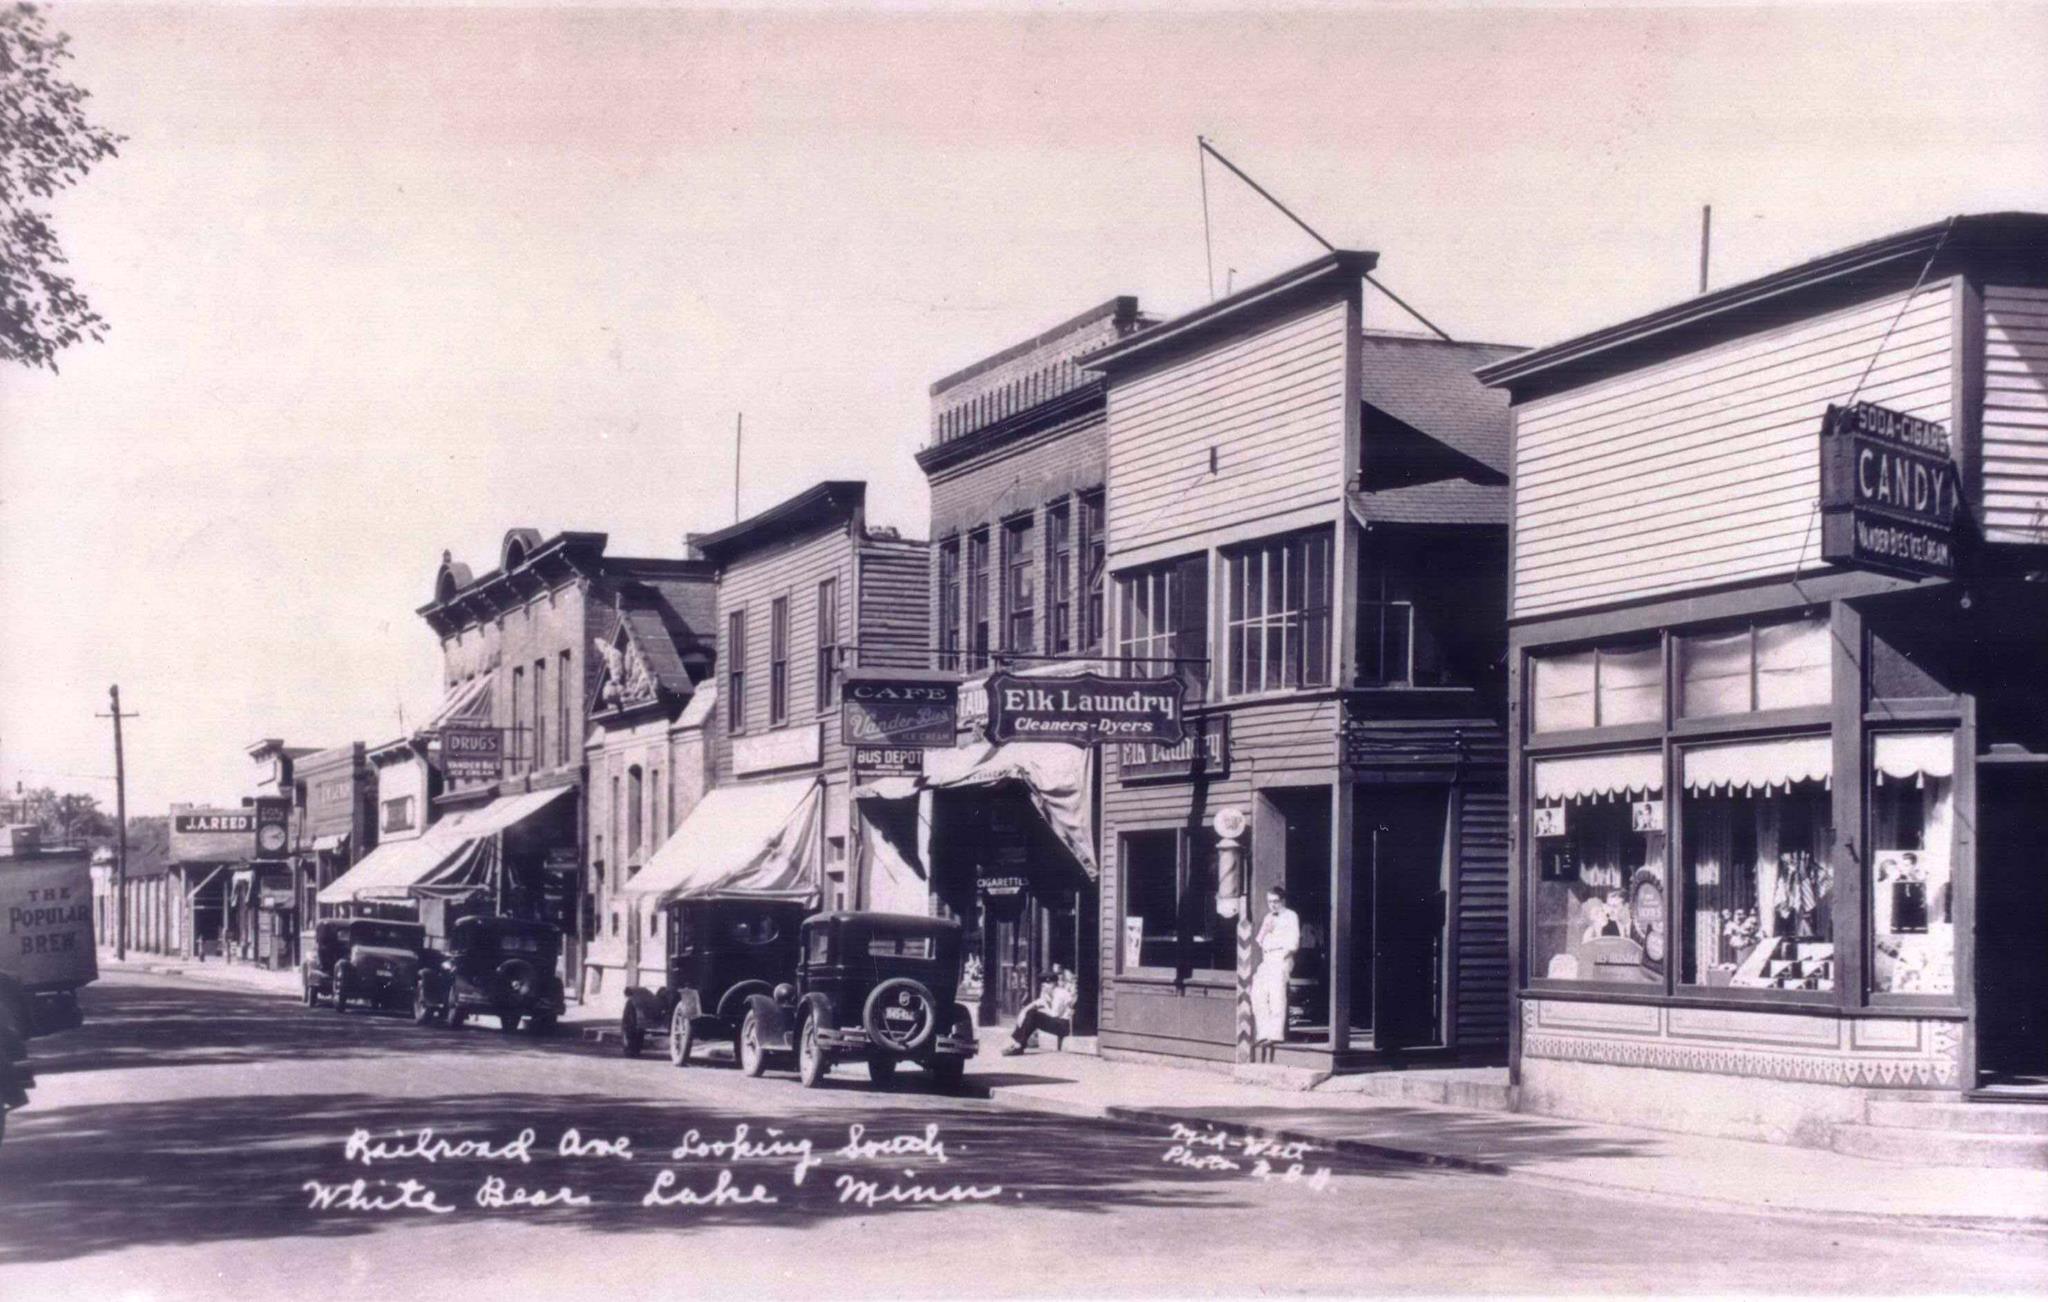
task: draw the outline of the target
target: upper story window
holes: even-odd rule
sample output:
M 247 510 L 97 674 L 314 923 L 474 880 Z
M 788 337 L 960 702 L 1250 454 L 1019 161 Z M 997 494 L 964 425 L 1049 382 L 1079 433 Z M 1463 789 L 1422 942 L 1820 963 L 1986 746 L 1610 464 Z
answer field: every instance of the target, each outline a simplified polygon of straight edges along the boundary
M 534 733 L 534 768 L 541 767 L 549 762 L 545 682 L 547 663 L 544 658 L 534 661 L 532 688 L 532 713 Z
M 1228 590 L 1227 657 L 1227 695 L 1236 695 L 1288 688 L 1327 685 L 1330 680 L 1331 537 L 1327 532 L 1319 532 L 1259 543 L 1231 553 L 1226 558 Z
M 787 722 L 789 710 L 789 686 L 788 667 L 789 645 L 789 610 L 787 597 L 775 597 L 771 603 L 769 709 L 771 727 L 779 727 Z
M 838 583 L 836 577 L 820 581 L 817 591 L 817 661 L 815 690 L 818 709 L 822 711 L 831 707 L 837 701 L 837 684 L 840 671 L 840 649 Z
M 643 845 L 645 816 L 645 785 L 643 769 L 638 765 L 632 765 L 627 772 L 626 839 L 626 856 L 630 865 L 637 866 Z
M 380 830 L 387 833 L 411 829 L 415 824 L 415 796 L 407 795 L 382 801 L 383 816 Z
M 961 564 L 960 541 L 956 537 L 940 544 L 938 561 L 938 645 L 940 654 L 938 668 L 956 671 L 960 667 L 959 652 L 961 645 Z
M 966 562 L 966 606 L 967 668 L 971 670 L 987 668 L 990 645 L 990 613 L 989 532 L 984 529 L 969 535 Z
M 1394 536 L 1376 534 L 1368 539 L 1361 567 L 1358 607 L 1357 682 L 1362 687 L 1428 687 L 1449 685 L 1452 678 L 1429 612 L 1418 603 L 1420 549 Z
M 571 705 L 570 682 L 572 671 L 572 659 L 570 651 L 559 652 L 556 682 L 557 749 L 556 762 L 566 766 L 570 761 L 571 734 L 570 715 Z
M 1080 626 L 1075 646 L 1078 650 L 1102 646 L 1105 632 L 1106 539 L 1105 530 L 1105 496 L 1100 490 L 1078 494 L 1078 526 L 1076 532 L 1076 549 L 1079 560 L 1079 604 Z
M 726 706 L 728 731 L 735 734 L 744 732 L 746 727 L 746 694 L 747 630 L 746 611 L 742 609 L 730 613 L 728 619 Z
M 1118 575 L 1119 609 L 1118 656 L 1126 675 L 1161 677 L 1179 674 L 1188 685 L 1187 699 L 1192 702 L 1205 698 L 1207 685 L 1207 556 L 1194 556 L 1132 571 Z
M 1545 732 L 1663 722 L 1662 646 L 1654 642 L 1646 644 L 1611 646 L 1533 656 L 1530 663 L 1534 732 Z
M 1831 699 L 1831 635 L 1826 618 L 1745 627 L 1733 630 L 1679 637 L 1679 716 L 1692 718 L 1824 705 Z
M 1004 649 L 1015 652 L 1030 652 L 1034 646 L 1036 603 L 1036 530 L 1034 520 L 1028 515 L 1003 525 L 1004 572 Z
M 532 754 L 530 748 L 531 740 L 527 734 L 527 724 L 524 716 L 525 702 L 525 670 L 523 666 L 514 666 L 513 673 L 511 714 L 512 752 L 508 765 L 511 772 L 520 772 L 527 766 L 523 760 Z
M 1046 517 L 1047 555 L 1046 591 L 1048 651 L 1056 656 L 1073 650 L 1074 557 L 1071 508 L 1065 501 L 1048 508 Z

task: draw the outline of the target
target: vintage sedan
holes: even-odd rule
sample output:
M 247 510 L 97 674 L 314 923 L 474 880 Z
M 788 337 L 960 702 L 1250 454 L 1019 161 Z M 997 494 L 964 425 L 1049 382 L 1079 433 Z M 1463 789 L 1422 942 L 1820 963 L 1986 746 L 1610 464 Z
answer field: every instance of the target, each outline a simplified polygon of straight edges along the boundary
M 324 997 L 329 998 L 337 1011 L 345 1011 L 351 1001 L 375 1007 L 405 1007 L 427 947 L 424 929 L 416 923 L 376 919 L 322 920 L 305 938 L 301 969 L 303 1002 L 313 1008 Z
M 812 917 L 803 924 L 801 954 L 795 983 L 748 997 L 738 1033 L 737 1054 L 743 1072 L 760 1076 L 771 1053 L 794 1053 L 800 1081 L 809 1088 L 820 1084 L 838 1059 L 863 1059 L 874 1083 L 887 1084 L 903 1061 L 918 1063 L 943 1088 L 957 1088 L 977 1047 L 973 1014 L 956 999 L 961 964 L 962 928 L 956 921 L 926 916 L 839 911 Z
M 666 909 L 666 983 L 658 992 L 630 986 L 621 1018 L 621 1040 L 625 1056 L 639 1056 L 649 1038 L 664 1037 L 670 1062 L 677 1067 L 688 1066 L 693 1045 L 702 1038 L 734 1039 L 749 996 L 771 995 L 775 987 L 792 979 L 798 964 L 800 925 L 810 908 L 804 903 L 700 896 L 671 903 Z
M 507 1032 L 517 1030 L 523 1021 L 534 1035 L 551 1033 L 565 1009 L 564 986 L 555 969 L 561 948 L 561 931 L 551 924 L 506 916 L 477 915 L 461 918 L 451 926 L 445 955 L 436 963 L 423 966 L 413 990 L 413 1015 L 418 1024 L 460 1026 L 470 1015 L 495 1015 Z

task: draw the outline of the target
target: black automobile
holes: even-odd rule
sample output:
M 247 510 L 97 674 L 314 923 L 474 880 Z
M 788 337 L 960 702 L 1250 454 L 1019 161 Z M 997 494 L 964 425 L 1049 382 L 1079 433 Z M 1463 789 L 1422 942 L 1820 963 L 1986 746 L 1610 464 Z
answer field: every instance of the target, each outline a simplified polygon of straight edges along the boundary
M 665 1038 L 669 1059 L 676 1067 L 688 1066 L 692 1047 L 700 1039 L 734 1040 L 749 995 L 768 995 L 794 977 L 799 958 L 800 926 L 810 907 L 802 903 L 710 897 L 679 901 L 666 907 L 666 984 L 657 992 L 641 987 L 629 987 L 621 1017 L 621 1039 L 625 1056 L 638 1056 L 650 1037 Z
M 818 1086 L 838 1059 L 864 1058 L 871 1081 L 881 1085 L 892 1079 L 900 1062 L 917 1062 L 944 1088 L 957 1088 L 977 1047 L 973 1015 L 957 998 L 963 933 L 958 922 L 925 916 L 839 911 L 812 917 L 803 923 L 796 983 L 746 997 L 736 1051 L 743 1072 L 760 1076 L 771 1052 L 794 1052 L 799 1076 L 806 1087 Z
M 555 971 L 561 947 L 561 931 L 551 924 L 498 915 L 472 915 L 453 922 L 444 954 L 436 962 L 422 966 L 413 989 L 413 1015 L 418 1024 L 460 1026 L 470 1015 L 496 1015 L 505 1031 L 516 1031 L 523 1021 L 534 1035 L 551 1033 L 565 1008 L 563 983 Z
M 323 997 L 329 998 L 337 1011 L 346 1011 L 351 1002 L 378 1008 L 403 1008 L 409 1004 L 417 973 L 428 953 L 424 929 L 416 923 L 377 919 L 322 920 L 302 944 L 302 998 L 307 1007 L 316 1007 Z

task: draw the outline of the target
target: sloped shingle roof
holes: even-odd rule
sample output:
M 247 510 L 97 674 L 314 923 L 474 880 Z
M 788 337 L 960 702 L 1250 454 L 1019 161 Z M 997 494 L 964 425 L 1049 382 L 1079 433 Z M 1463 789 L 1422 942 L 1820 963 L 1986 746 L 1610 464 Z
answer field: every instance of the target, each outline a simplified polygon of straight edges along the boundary
M 1475 369 L 1524 351 L 1516 346 L 1476 343 L 1449 343 L 1434 339 L 1367 333 L 1361 339 L 1361 393 L 1363 401 L 1504 476 L 1508 473 L 1509 407 L 1506 393 L 1485 387 L 1473 374 Z

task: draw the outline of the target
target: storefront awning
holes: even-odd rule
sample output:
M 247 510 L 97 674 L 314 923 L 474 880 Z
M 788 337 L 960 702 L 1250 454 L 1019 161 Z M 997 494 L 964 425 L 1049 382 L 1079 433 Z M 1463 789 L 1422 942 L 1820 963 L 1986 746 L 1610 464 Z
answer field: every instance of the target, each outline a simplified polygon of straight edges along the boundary
M 1884 779 L 1915 780 L 1923 778 L 1947 779 L 1953 777 L 1955 744 L 1952 733 L 1941 732 L 1879 735 L 1874 741 L 1873 766 Z
M 1040 815 L 1093 881 L 1099 874 L 1094 852 L 1092 805 L 1093 749 L 1050 742 L 1013 742 L 1000 745 L 978 744 L 926 752 L 920 787 L 931 790 L 957 789 L 1013 782 L 1022 784 Z
M 1534 765 L 1536 801 L 1544 803 L 1612 798 L 1631 793 L 1660 794 L 1664 788 L 1662 755 L 1658 750 L 1540 760 Z
M 421 731 L 436 730 L 452 723 L 469 723 L 488 724 L 491 720 L 491 703 L 490 694 L 492 675 L 484 674 L 467 683 L 451 688 Z
M 1747 789 L 1773 788 L 1804 781 L 1830 781 L 1832 773 L 1832 738 L 1822 736 L 1700 747 L 1686 750 L 1683 760 L 1683 781 L 1688 790 Z
M 678 899 L 716 896 L 807 901 L 817 896 L 820 881 L 818 834 L 823 789 L 815 778 L 718 786 L 705 795 L 646 865 L 625 887 L 625 894 L 657 907 Z
M 381 844 L 317 895 L 321 904 L 341 904 L 359 900 L 459 894 L 484 886 L 493 857 L 485 843 L 491 835 L 512 827 L 574 792 L 574 787 L 561 786 L 499 798 L 477 808 L 448 815 L 418 838 Z
M 347 843 L 348 833 L 338 833 L 319 836 L 313 840 L 310 848 L 314 853 L 338 851 Z

